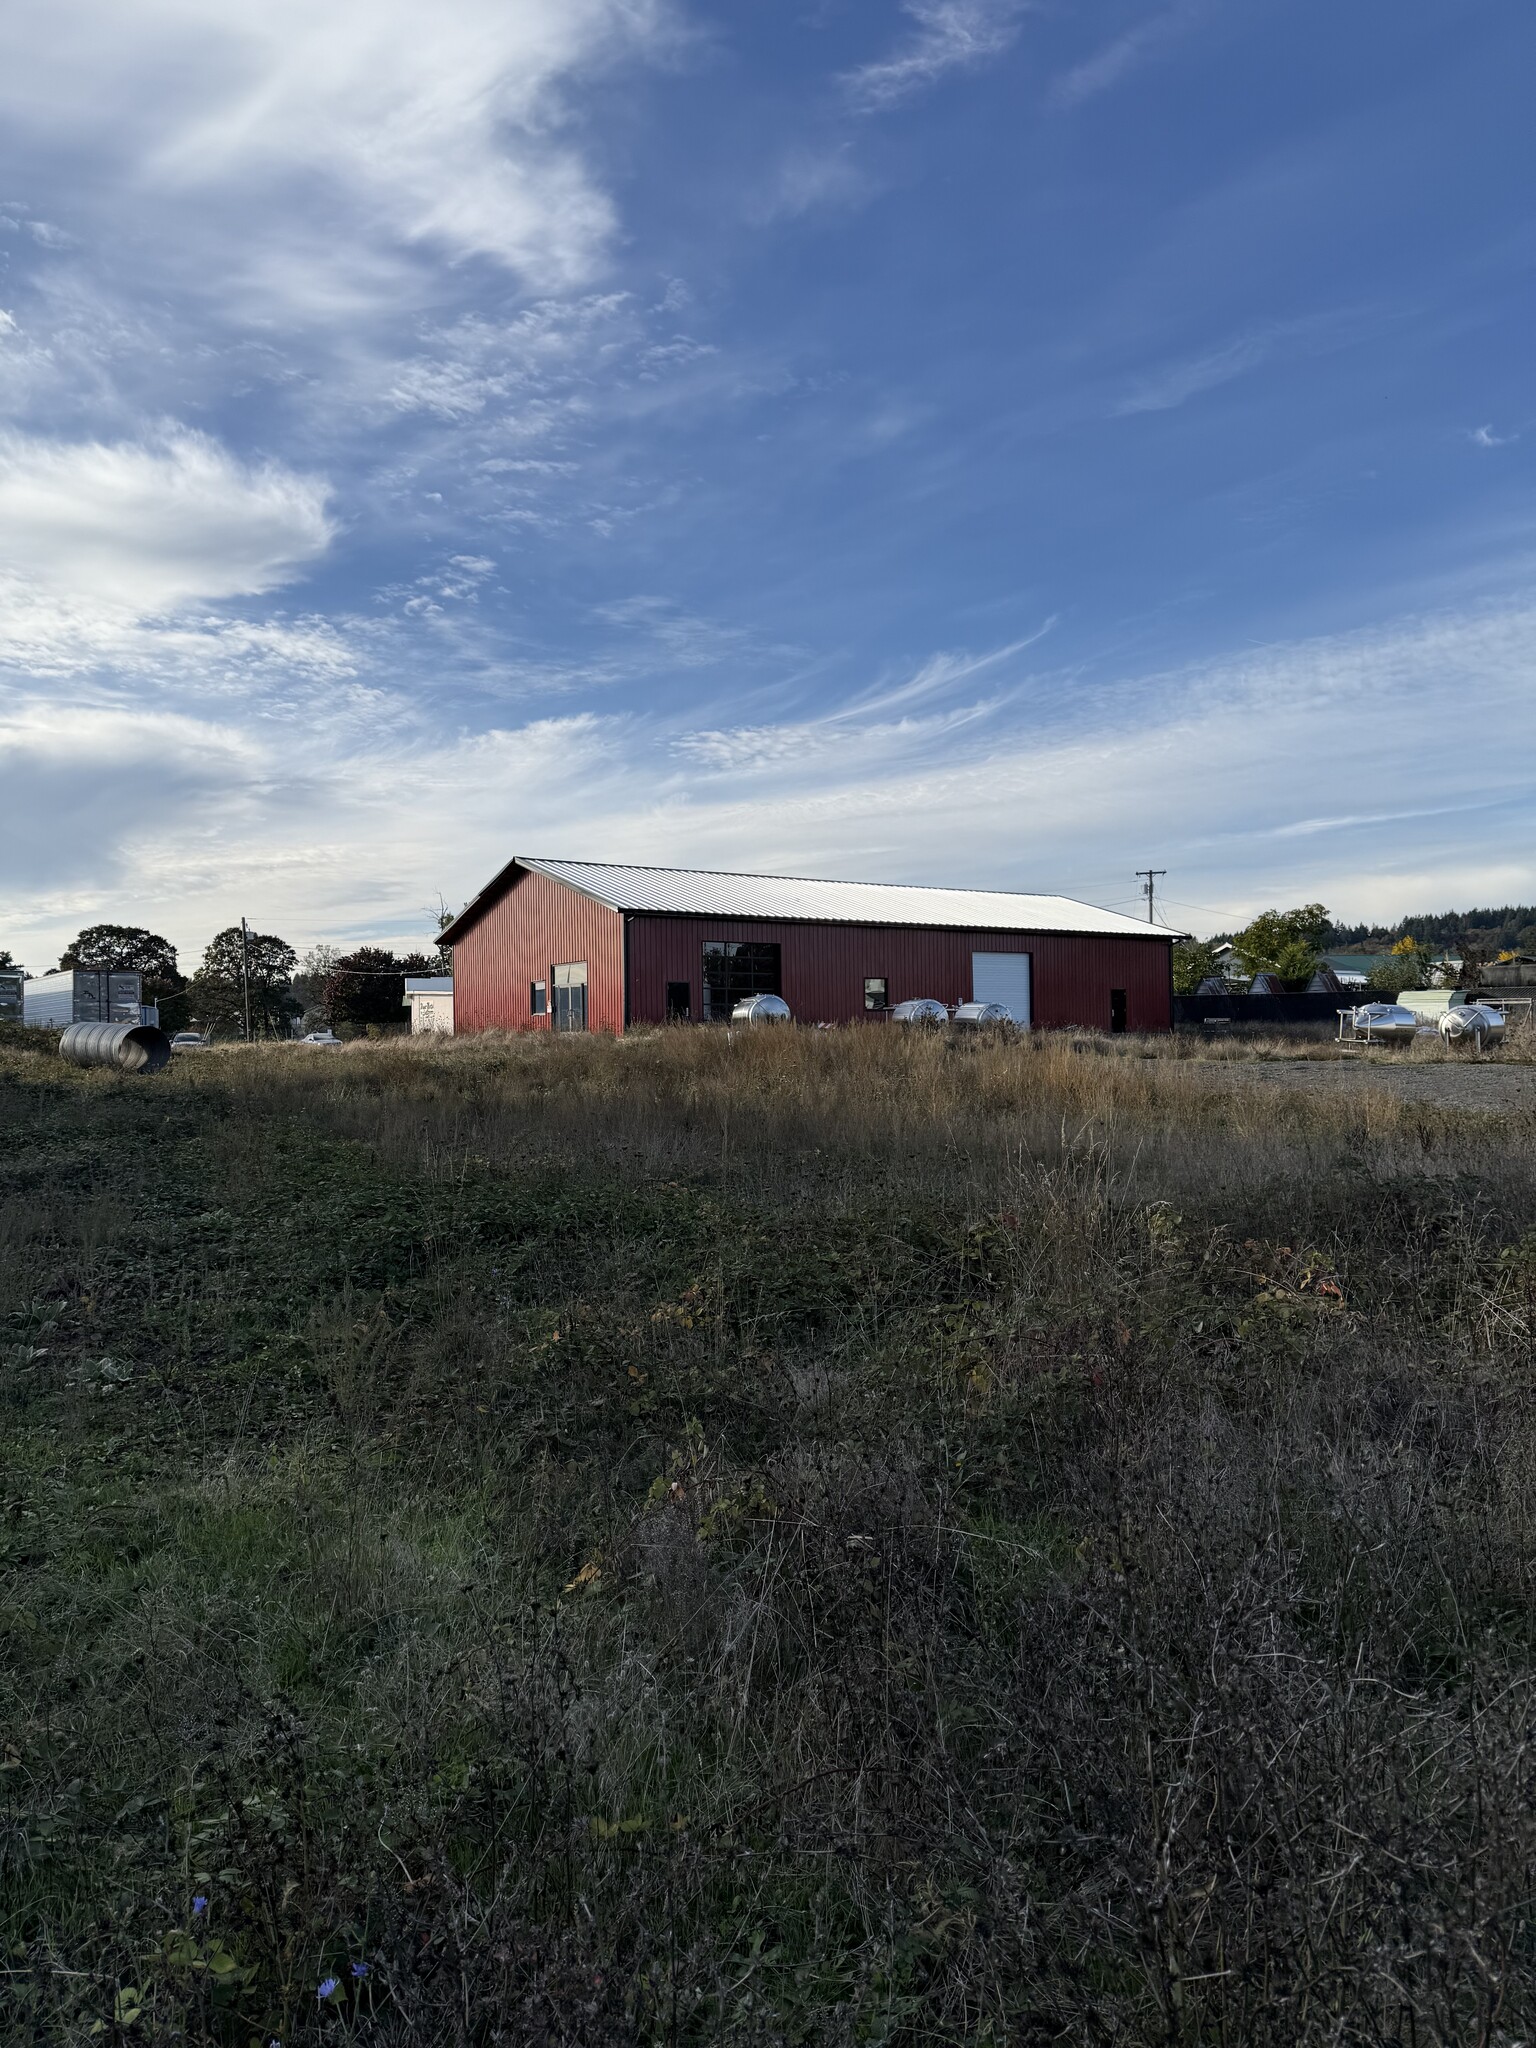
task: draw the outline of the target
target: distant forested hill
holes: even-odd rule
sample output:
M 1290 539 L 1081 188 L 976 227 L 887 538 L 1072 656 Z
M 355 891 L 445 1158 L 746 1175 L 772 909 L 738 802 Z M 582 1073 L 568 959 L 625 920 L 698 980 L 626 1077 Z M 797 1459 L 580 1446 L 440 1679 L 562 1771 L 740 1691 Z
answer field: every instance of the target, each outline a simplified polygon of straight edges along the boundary
M 1405 936 L 1412 936 L 1419 945 L 1435 949 L 1450 949 L 1470 943 L 1483 955 L 1495 955 L 1501 951 L 1536 952 L 1536 905 L 1515 905 L 1409 916 L 1392 926 L 1332 923 L 1327 943 L 1330 949 L 1354 946 L 1371 951 L 1383 951 Z

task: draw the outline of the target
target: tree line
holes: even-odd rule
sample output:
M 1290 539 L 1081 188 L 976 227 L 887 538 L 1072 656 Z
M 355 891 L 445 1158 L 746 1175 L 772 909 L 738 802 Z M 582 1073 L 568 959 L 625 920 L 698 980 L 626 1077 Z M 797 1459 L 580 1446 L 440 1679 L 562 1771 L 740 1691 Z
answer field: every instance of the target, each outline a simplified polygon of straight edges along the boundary
M 404 985 L 406 977 L 450 974 L 452 956 L 443 949 L 397 954 L 382 946 L 362 946 L 347 952 L 319 943 L 303 955 L 279 936 L 231 926 L 213 936 L 191 976 L 181 972 L 176 948 L 163 936 L 146 928 L 101 923 L 83 929 L 60 957 L 59 968 L 139 972 L 144 1002 L 158 1004 L 162 1026 L 168 1030 L 197 1029 L 226 1036 L 244 1035 L 248 999 L 251 1036 L 288 1039 L 300 1023 L 352 1036 L 397 1027 L 405 1022 Z M 19 966 L 7 951 L 0 950 L 0 968 Z
M 1464 958 L 1469 948 L 1481 958 L 1492 959 L 1502 954 L 1536 954 L 1536 905 L 1508 905 L 1405 917 L 1391 927 L 1333 924 L 1329 942 L 1333 947 L 1360 946 L 1375 951 L 1388 951 L 1405 939 L 1412 939 L 1417 949 L 1453 953 Z
M 1228 959 L 1219 948 L 1230 943 L 1232 964 L 1246 977 L 1270 972 L 1291 988 L 1304 987 L 1319 967 L 1323 953 L 1358 944 L 1367 928 L 1344 928 L 1333 922 L 1324 904 L 1316 903 L 1287 910 L 1266 910 L 1227 940 L 1185 941 L 1173 947 L 1174 992 L 1180 995 L 1194 995 L 1203 979 L 1223 976 Z M 1523 907 L 1504 913 L 1505 926 L 1474 926 L 1474 920 L 1494 913 L 1468 912 L 1461 932 L 1437 941 L 1412 930 L 1379 933 L 1383 955 L 1366 975 L 1371 993 L 1396 1000 L 1403 992 L 1430 987 L 1438 955 L 1451 952 L 1460 960 L 1459 985 L 1474 986 L 1484 966 L 1514 950 L 1494 942 L 1511 928 L 1522 952 L 1536 943 L 1536 922 L 1523 929 L 1510 926 L 1513 919 L 1530 915 Z M 1451 926 L 1457 921 L 1453 915 L 1437 922 Z

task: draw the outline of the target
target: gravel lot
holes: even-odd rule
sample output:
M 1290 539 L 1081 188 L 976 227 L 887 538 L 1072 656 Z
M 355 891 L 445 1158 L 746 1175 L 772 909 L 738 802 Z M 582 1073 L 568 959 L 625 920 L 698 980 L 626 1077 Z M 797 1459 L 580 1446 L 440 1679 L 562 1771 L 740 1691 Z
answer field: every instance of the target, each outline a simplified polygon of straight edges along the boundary
M 1280 1060 L 1190 1062 L 1191 1067 L 1217 1086 L 1246 1078 L 1269 1085 L 1314 1093 L 1380 1090 L 1407 1101 L 1428 1103 L 1442 1107 L 1502 1114 L 1518 1110 L 1536 1110 L 1536 1066 L 1496 1061 L 1395 1062 L 1390 1058 L 1362 1058 L 1330 1061 Z

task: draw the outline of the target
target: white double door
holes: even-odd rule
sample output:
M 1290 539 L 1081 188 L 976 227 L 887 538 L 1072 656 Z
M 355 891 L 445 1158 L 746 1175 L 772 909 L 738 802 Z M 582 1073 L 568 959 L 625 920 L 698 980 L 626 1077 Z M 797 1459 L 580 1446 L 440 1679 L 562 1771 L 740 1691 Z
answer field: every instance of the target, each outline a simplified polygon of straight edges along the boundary
M 994 1003 L 1002 1006 L 1017 1025 L 1027 1028 L 1031 1023 L 1031 955 L 1023 952 L 994 953 L 974 952 L 972 956 L 972 999 L 978 1003 Z

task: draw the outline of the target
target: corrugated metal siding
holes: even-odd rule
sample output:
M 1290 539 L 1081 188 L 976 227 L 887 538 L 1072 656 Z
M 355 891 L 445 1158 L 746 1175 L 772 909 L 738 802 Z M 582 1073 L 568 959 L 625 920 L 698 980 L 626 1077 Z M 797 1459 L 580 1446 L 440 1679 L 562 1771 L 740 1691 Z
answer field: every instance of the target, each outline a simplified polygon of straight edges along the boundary
M 666 982 L 688 980 L 694 1017 L 702 1015 L 702 943 L 708 939 L 768 941 L 780 944 L 784 999 L 800 1021 L 836 1023 L 864 1018 L 864 978 L 886 977 L 891 1003 L 929 996 L 953 1005 L 971 999 L 971 953 L 1024 951 L 1032 955 L 1034 1022 L 1041 1027 L 1083 1026 L 1109 1029 L 1111 988 L 1126 990 L 1128 1029 L 1154 1032 L 1172 1027 L 1168 940 L 986 930 L 939 931 L 881 926 L 824 925 L 635 915 L 631 918 L 629 939 L 630 1017 L 633 1022 L 664 1022 Z
M 529 1013 L 529 984 L 536 979 L 551 983 L 554 965 L 586 961 L 588 969 L 588 1029 L 618 1033 L 623 1029 L 623 920 L 617 912 L 539 873 L 523 873 L 454 946 L 454 1020 L 456 1032 L 490 1029 L 547 1029 L 550 1015 L 535 1019 Z

